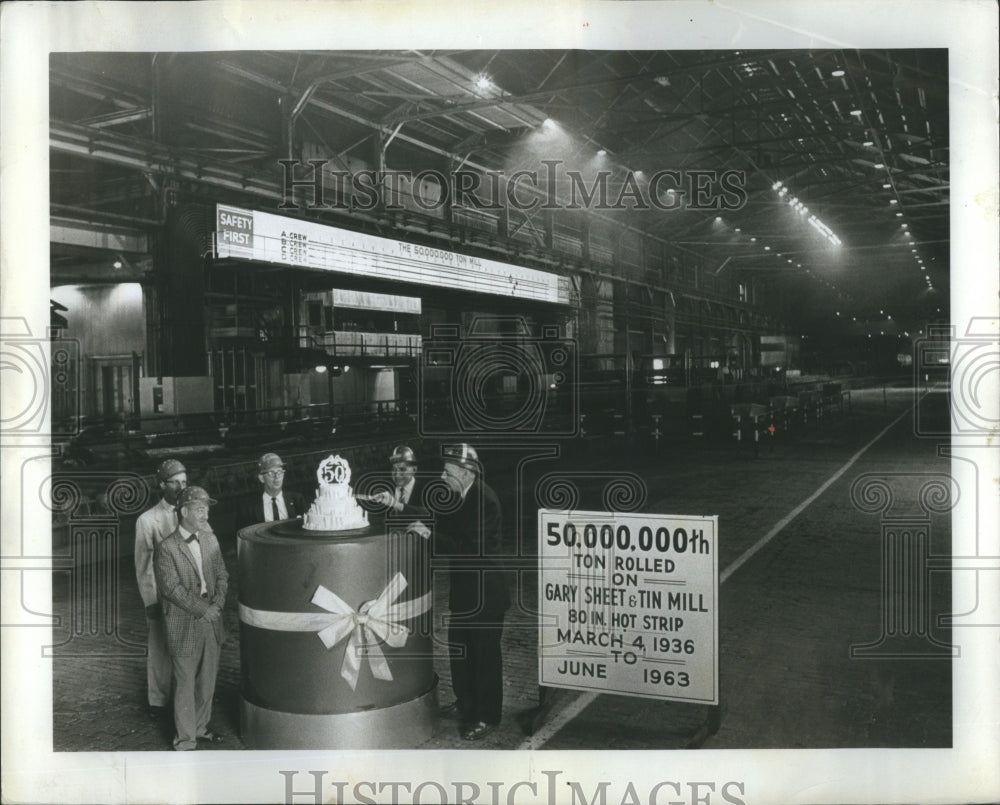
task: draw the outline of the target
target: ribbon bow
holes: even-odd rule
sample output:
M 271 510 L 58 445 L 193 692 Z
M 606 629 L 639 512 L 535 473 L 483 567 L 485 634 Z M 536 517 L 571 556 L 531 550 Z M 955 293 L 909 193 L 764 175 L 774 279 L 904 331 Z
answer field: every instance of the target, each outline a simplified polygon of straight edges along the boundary
M 312 597 L 312 602 L 326 611 L 325 613 L 293 613 L 256 610 L 240 604 L 240 617 L 243 622 L 259 628 L 282 631 L 315 631 L 328 650 L 350 635 L 340 674 L 354 691 L 358 680 L 363 657 L 367 656 L 374 676 L 384 681 L 392 681 L 393 677 L 376 637 L 395 648 L 403 647 L 411 630 L 398 621 L 414 618 L 428 611 L 431 604 L 431 593 L 399 604 L 393 603 L 407 587 L 407 582 L 401 573 L 397 573 L 376 599 L 366 602 L 356 611 L 334 593 L 320 584 Z

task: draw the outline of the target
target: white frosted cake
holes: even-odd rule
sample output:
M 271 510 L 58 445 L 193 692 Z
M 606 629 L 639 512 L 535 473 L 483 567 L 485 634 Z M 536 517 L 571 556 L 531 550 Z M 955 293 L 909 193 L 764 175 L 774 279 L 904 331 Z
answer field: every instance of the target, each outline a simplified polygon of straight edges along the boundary
M 332 455 L 320 463 L 317 473 L 318 485 L 316 499 L 303 519 L 303 528 L 307 530 L 335 531 L 365 528 L 368 524 L 367 512 L 359 506 L 353 495 L 353 491 L 349 484 L 351 473 L 348 463 L 338 455 Z

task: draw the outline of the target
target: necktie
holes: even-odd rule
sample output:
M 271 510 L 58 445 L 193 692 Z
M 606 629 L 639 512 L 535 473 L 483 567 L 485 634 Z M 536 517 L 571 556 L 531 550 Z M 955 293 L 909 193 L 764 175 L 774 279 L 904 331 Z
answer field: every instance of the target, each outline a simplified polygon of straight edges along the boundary
M 272 519 L 276 521 L 281 519 L 276 498 L 277 497 L 271 496 L 272 510 Z
M 192 533 L 189 537 L 185 539 L 185 542 L 189 544 L 193 542 L 198 542 L 198 540 L 197 533 Z

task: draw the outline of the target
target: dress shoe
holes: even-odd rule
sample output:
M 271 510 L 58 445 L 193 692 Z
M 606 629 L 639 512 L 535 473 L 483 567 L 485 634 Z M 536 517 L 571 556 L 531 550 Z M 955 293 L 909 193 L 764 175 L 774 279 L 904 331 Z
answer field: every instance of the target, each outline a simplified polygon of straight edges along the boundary
M 197 736 L 197 740 L 217 744 L 222 743 L 224 739 L 222 736 L 210 731 L 202 735 Z
M 460 737 L 466 741 L 477 741 L 496 730 L 498 724 L 491 724 L 481 721 L 466 726 L 461 730 Z
M 440 707 L 438 712 L 440 716 L 448 718 L 458 718 L 461 714 L 461 709 L 457 700 Z
M 168 712 L 166 706 L 160 706 L 148 705 L 147 712 L 148 717 L 152 720 L 159 720 L 165 718 Z

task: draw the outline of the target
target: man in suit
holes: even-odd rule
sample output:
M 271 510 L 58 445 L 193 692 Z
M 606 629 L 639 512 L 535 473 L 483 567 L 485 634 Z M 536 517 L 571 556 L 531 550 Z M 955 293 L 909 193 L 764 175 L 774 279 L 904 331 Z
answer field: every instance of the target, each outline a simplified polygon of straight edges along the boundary
M 416 477 L 418 462 L 414 452 L 409 446 L 401 445 L 395 448 L 389 458 L 394 489 L 391 493 L 386 491 L 380 492 L 374 496 L 375 502 L 385 506 L 389 517 L 425 517 L 427 513 L 423 499 L 425 481 Z
M 499 565 L 502 546 L 500 505 L 496 494 L 482 479 L 482 468 L 475 450 L 467 444 L 444 447 L 444 468 L 441 478 L 453 494 L 451 500 L 438 507 L 433 519 L 433 544 L 435 556 L 457 559 L 449 571 L 449 606 L 451 611 L 448 634 L 453 689 L 457 700 L 442 710 L 445 715 L 459 715 L 460 735 L 464 740 L 477 741 L 495 730 L 500 721 L 503 697 L 501 643 L 504 615 L 510 603 L 506 580 Z M 472 567 L 461 562 L 468 557 L 476 557 Z
M 262 494 L 254 496 L 242 506 L 237 521 L 237 527 L 241 528 L 254 524 L 294 518 L 304 515 L 308 508 L 302 495 L 283 488 L 285 466 L 281 458 L 276 453 L 267 453 L 258 458 L 258 479 L 263 486 Z
M 170 698 L 172 680 L 171 659 L 167 649 L 166 635 L 162 611 L 158 599 L 153 563 L 155 547 L 177 528 L 176 504 L 180 493 L 187 485 L 186 467 L 177 459 L 166 459 L 157 467 L 156 476 L 162 497 L 160 501 L 141 515 L 136 521 L 134 557 L 137 583 L 145 612 L 148 631 L 147 646 L 147 683 L 148 713 L 150 718 L 157 719 L 165 715 Z
M 178 527 L 155 548 L 154 567 L 159 597 L 163 608 L 168 649 L 171 657 L 175 686 L 174 692 L 175 750 L 195 750 L 199 739 L 218 744 L 222 739 L 208 729 L 224 632 L 222 615 L 227 590 L 228 576 L 218 542 L 208 523 L 209 507 L 216 503 L 203 488 L 189 485 L 180 493 L 177 503 Z

